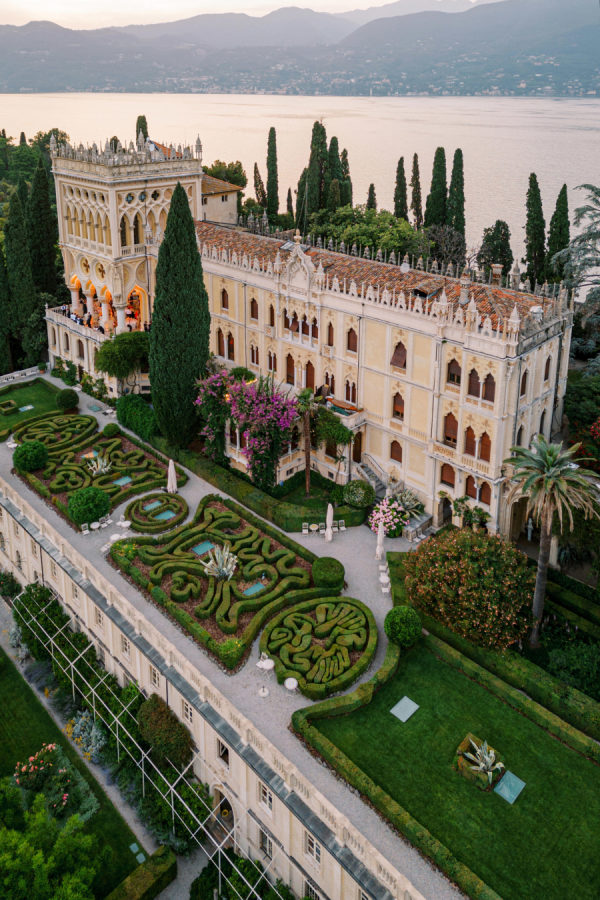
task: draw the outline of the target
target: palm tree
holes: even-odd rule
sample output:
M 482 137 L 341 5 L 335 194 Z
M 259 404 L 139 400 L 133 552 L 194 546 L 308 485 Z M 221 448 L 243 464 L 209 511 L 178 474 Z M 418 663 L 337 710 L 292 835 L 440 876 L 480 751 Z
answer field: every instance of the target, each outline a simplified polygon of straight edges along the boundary
M 305 388 L 299 392 L 297 399 L 297 410 L 303 421 L 303 434 L 305 458 L 305 488 L 306 496 L 310 496 L 310 476 L 311 454 L 311 442 L 310 431 L 311 419 L 317 408 L 318 403 L 311 388 Z
M 527 498 L 527 515 L 532 515 L 540 527 L 540 548 L 532 610 L 534 622 L 529 641 L 532 647 L 538 647 L 540 626 L 543 615 L 553 522 L 556 514 L 562 532 L 565 514 L 573 531 L 573 509 L 581 509 L 585 517 L 600 516 L 599 502 L 600 494 L 596 486 L 598 475 L 591 470 L 580 468 L 579 463 L 587 461 L 583 459 L 575 460 L 576 454 L 580 447 L 579 443 L 568 449 L 564 449 L 562 443 L 550 443 L 540 434 L 533 439 L 530 448 L 516 446 L 511 448 L 512 456 L 503 462 L 513 467 L 512 482 L 507 499 L 508 504 L 523 497 Z

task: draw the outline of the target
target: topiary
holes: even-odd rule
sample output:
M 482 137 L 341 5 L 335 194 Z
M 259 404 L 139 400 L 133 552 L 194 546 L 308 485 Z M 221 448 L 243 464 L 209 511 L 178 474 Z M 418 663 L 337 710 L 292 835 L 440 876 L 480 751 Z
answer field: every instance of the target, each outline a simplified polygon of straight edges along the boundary
M 312 565 L 312 574 L 314 585 L 318 587 L 329 587 L 343 589 L 345 571 L 344 567 L 337 559 L 329 557 L 322 557 L 315 560 Z
M 64 411 L 74 409 L 78 407 L 78 400 L 79 400 L 77 392 L 69 388 L 67 388 L 58 392 L 56 399 L 56 403 L 58 408 Z
M 344 487 L 343 494 L 344 502 L 352 507 L 360 509 L 366 508 L 372 505 L 375 501 L 375 491 L 372 485 L 367 482 L 360 480 L 349 481 Z
M 142 738 L 149 743 L 157 761 L 171 761 L 175 766 L 184 767 L 192 757 L 192 739 L 190 733 L 160 696 L 154 694 L 141 705 L 138 712 L 138 724 Z
M 420 617 L 417 611 L 411 607 L 405 606 L 399 606 L 390 610 L 387 615 L 384 622 L 384 630 L 390 641 L 399 646 L 405 648 L 411 647 L 418 639 L 421 635 L 422 628 Z
M 33 441 L 26 441 L 16 448 L 13 455 L 13 463 L 15 468 L 21 472 L 32 472 L 44 468 L 48 460 L 48 451 L 46 446 L 40 441 L 35 440 Z
M 111 438 L 116 436 L 120 434 L 119 426 L 115 423 L 108 423 L 103 429 L 102 433 L 106 437 Z
M 110 508 L 110 497 L 106 492 L 96 487 L 91 486 L 74 491 L 68 498 L 68 512 L 71 519 L 77 524 L 89 523 L 97 520 L 108 513 Z

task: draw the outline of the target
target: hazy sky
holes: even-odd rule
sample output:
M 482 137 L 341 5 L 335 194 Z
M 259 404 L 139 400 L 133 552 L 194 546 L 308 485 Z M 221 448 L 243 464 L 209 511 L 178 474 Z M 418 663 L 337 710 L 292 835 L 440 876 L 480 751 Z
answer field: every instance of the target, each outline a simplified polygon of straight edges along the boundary
M 50 20 L 66 27 L 89 28 L 147 22 L 171 21 L 203 13 L 244 12 L 253 15 L 262 15 L 272 10 L 286 6 L 308 7 L 323 12 L 342 12 L 357 8 L 365 8 L 386 5 L 390 0 L 302 0 L 171 0 L 167 3 L 163 0 L 144 0 L 140 3 L 132 0 L 102 0 L 98 3 L 91 0 L 0 0 L 0 24 L 24 24 L 32 20 Z

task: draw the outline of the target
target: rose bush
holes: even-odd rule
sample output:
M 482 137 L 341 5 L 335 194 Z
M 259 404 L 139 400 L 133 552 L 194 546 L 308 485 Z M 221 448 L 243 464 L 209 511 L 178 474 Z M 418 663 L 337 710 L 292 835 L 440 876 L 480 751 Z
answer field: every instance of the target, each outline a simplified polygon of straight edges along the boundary
M 385 498 L 377 504 L 370 515 L 368 520 L 371 530 L 377 533 L 380 524 L 383 523 L 386 536 L 391 538 L 398 537 L 402 534 L 403 527 L 407 525 L 409 520 L 409 515 L 403 507 L 399 500 L 395 498 Z

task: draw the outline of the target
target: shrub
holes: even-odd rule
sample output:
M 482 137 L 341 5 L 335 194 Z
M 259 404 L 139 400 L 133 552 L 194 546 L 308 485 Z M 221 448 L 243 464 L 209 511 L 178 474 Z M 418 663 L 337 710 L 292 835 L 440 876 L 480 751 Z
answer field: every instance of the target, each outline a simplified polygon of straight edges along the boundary
M 117 418 L 120 424 L 134 432 L 144 440 L 149 440 L 152 435 L 158 432 L 158 427 L 153 409 L 148 404 L 140 395 L 129 394 L 120 397 L 116 403 Z
M 238 382 L 245 381 L 249 382 L 255 379 L 255 375 L 251 371 L 245 367 L 241 366 L 231 368 L 229 375 L 234 381 Z
M 177 766 L 184 767 L 192 757 L 192 739 L 189 731 L 179 720 L 163 699 L 156 694 L 153 695 L 141 705 L 138 714 L 138 725 L 143 739 L 149 743 L 159 763 L 168 760 Z
M 74 409 L 78 407 L 78 393 L 70 388 L 66 388 L 58 392 L 56 399 L 56 403 L 58 408 L 64 411 Z
M 110 496 L 104 491 L 95 487 L 87 487 L 75 491 L 68 497 L 68 513 L 71 519 L 77 524 L 89 523 L 97 520 L 108 513 L 110 508 Z
M 372 505 L 375 501 L 375 491 L 372 485 L 362 480 L 355 480 L 347 483 L 343 489 L 343 500 L 350 506 L 354 508 L 363 509 Z
M 120 434 L 120 429 L 116 423 L 111 422 L 104 427 L 102 432 L 105 437 L 111 438 L 116 436 Z
M 13 463 L 15 468 L 21 472 L 32 472 L 44 468 L 48 460 L 48 451 L 46 446 L 40 441 L 26 441 L 15 449 L 13 456 Z
M 384 527 L 384 532 L 387 537 L 393 538 L 401 536 L 403 527 L 408 524 L 409 519 L 409 515 L 404 509 L 399 500 L 392 498 L 384 498 L 375 507 L 371 513 L 368 520 L 370 529 L 377 534 L 381 523 Z
M 320 557 L 313 562 L 312 569 L 312 573 L 313 581 L 316 587 L 329 587 L 341 590 L 344 584 L 345 568 L 337 559 L 329 557 Z
M 421 635 L 422 628 L 420 617 L 417 611 L 411 607 L 405 606 L 398 606 L 389 611 L 385 618 L 384 627 L 385 633 L 392 642 L 403 648 L 411 647 L 418 639 Z
M 152 900 L 160 894 L 177 876 L 177 859 L 173 851 L 162 845 L 144 862 L 131 872 L 129 876 L 109 894 L 106 900 Z
M 475 533 L 470 530 L 453 530 L 442 533 L 421 543 L 416 551 L 405 558 L 406 587 L 410 603 L 478 645 L 500 649 L 506 648 L 524 636 L 528 627 L 527 609 L 531 604 L 535 575 L 528 565 L 526 556 L 499 537 Z
M 13 599 L 21 590 L 21 585 L 17 580 L 10 572 L 0 571 L 0 596 L 6 599 Z
M 600 701 L 600 644 L 588 644 L 578 641 L 550 651 L 547 668 L 549 672 L 559 678 L 567 684 L 580 690 L 595 700 Z

